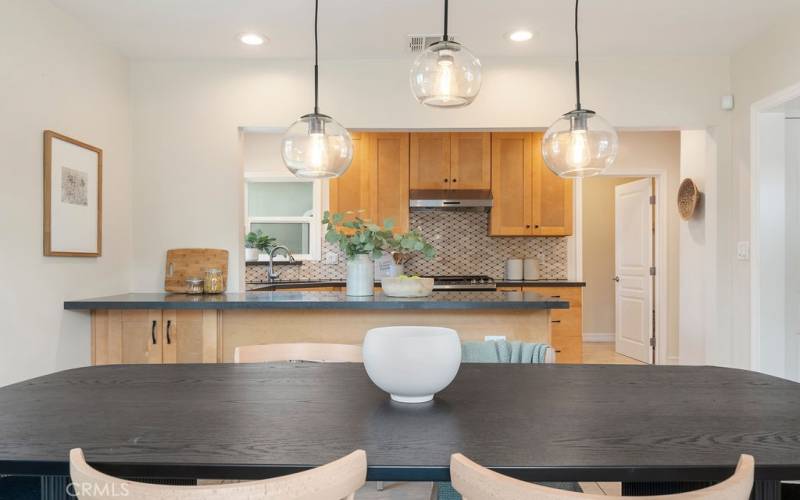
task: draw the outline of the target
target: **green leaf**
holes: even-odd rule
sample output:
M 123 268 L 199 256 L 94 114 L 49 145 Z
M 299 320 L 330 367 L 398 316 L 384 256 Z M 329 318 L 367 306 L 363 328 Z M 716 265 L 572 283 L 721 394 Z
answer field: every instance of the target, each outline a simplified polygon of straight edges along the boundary
M 388 218 L 384 220 L 384 224 L 383 225 L 386 230 L 391 231 L 394 227 L 395 224 L 393 219 L 389 218 Z

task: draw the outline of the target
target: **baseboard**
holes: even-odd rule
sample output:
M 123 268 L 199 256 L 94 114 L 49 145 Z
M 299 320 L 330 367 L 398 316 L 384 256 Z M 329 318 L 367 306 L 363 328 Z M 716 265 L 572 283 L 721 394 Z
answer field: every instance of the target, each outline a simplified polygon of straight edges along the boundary
M 584 342 L 615 342 L 615 333 L 586 333 L 584 332 L 582 336 Z

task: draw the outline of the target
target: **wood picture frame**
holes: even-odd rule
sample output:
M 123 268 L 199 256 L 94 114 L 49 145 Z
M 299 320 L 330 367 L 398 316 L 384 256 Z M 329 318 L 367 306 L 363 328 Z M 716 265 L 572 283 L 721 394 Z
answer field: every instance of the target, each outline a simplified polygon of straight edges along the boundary
M 43 164 L 44 168 L 43 183 L 43 248 L 45 256 L 80 257 L 98 257 L 102 255 L 102 185 L 103 153 L 101 149 L 47 129 L 43 134 L 44 146 Z

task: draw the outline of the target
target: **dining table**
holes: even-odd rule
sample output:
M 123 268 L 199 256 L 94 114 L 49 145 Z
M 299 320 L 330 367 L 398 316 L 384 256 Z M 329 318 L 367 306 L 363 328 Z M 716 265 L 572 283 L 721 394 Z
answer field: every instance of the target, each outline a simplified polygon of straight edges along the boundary
M 450 456 L 457 451 L 494 471 L 527 481 L 622 481 L 624 494 L 682 492 L 722 480 L 731 474 L 741 453 L 754 455 L 756 465 L 754 499 L 778 499 L 781 480 L 800 480 L 800 384 L 751 371 L 717 367 L 533 364 L 462 364 L 454 381 L 427 404 L 397 404 L 371 382 L 362 364 L 272 363 L 242 364 L 107 365 L 66 370 L 0 388 L 0 475 L 40 475 L 44 498 L 63 498 L 69 474 L 69 449 L 82 448 L 89 464 L 108 474 L 143 481 L 185 485 L 199 479 L 261 479 L 315 468 L 361 448 L 367 452 L 368 481 L 448 481 Z

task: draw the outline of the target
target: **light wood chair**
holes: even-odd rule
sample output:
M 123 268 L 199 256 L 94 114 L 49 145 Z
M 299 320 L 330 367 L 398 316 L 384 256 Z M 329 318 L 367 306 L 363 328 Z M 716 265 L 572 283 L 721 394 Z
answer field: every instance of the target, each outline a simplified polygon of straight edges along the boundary
M 272 479 L 206 486 L 165 486 L 128 481 L 101 473 L 87 464 L 82 450 L 77 448 L 70 451 L 70 473 L 74 491 L 79 500 L 116 500 L 123 498 L 142 500 L 263 500 L 329 500 L 354 499 L 355 493 L 365 482 L 367 468 L 366 453 L 362 450 L 358 450 L 338 460 L 311 470 Z
M 340 362 L 363 363 L 361 345 L 314 343 L 286 343 L 282 344 L 273 344 L 242 346 L 236 348 L 234 354 L 234 363 L 255 363 L 292 361 L 327 362 Z
M 450 472 L 453 486 L 462 496 L 464 500 L 609 500 L 616 499 L 621 500 L 626 497 L 594 495 L 563 491 L 525 482 L 497 473 L 479 465 L 460 454 L 452 454 L 451 459 Z M 686 493 L 661 496 L 636 497 L 643 500 L 748 500 L 753 486 L 754 472 L 754 458 L 749 455 L 741 455 L 734 475 L 719 484 L 706 488 Z

